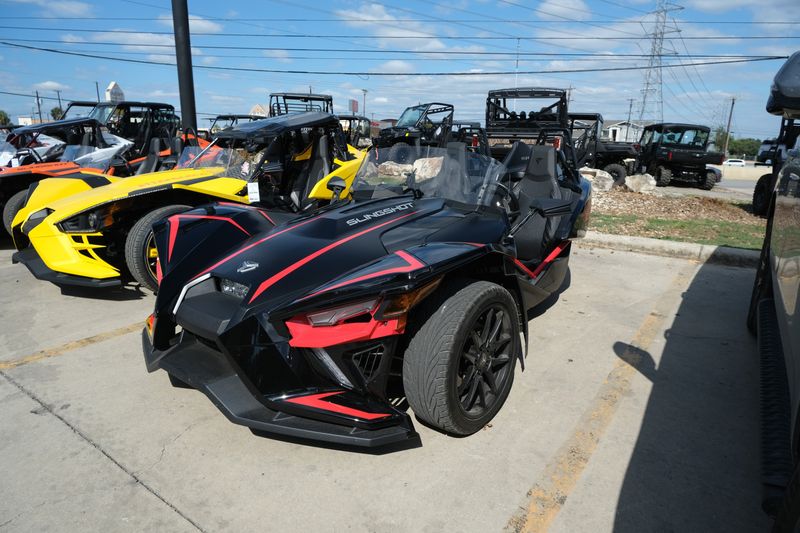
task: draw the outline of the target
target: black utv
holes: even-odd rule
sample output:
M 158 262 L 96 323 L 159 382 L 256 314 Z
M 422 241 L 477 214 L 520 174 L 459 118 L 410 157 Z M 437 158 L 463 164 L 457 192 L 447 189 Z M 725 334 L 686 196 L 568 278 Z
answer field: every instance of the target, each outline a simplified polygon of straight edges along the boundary
M 637 162 L 637 169 L 653 175 L 658 186 L 667 186 L 672 182 L 681 181 L 695 184 L 705 190 L 711 190 L 718 181 L 718 174 L 712 170 L 707 169 L 706 164 L 721 164 L 724 158 L 722 153 L 708 151 L 710 128 L 701 125 L 672 123 L 660 123 L 646 126 L 639 143 L 640 147 Z
M 333 100 L 331 95 L 306 93 L 272 93 L 269 97 L 269 113 L 270 117 L 295 113 L 314 112 L 320 112 L 333 114 Z
M 411 145 L 445 147 L 449 140 L 453 122 L 454 107 L 450 104 L 432 102 L 406 108 L 394 126 L 382 129 L 373 141 L 373 145 L 379 148 L 390 147 L 398 144 Z
M 632 172 L 638 153 L 633 143 L 616 142 L 601 138 L 604 120 L 600 113 L 569 113 L 570 130 L 579 165 L 597 169 L 601 169 L 611 174 L 616 183 L 623 183 L 626 176 Z

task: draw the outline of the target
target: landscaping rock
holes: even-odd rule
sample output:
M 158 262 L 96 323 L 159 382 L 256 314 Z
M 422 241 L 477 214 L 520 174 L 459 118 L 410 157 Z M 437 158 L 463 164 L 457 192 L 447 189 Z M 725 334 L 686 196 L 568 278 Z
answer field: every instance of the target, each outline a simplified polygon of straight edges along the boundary
M 603 192 L 610 191 L 614 185 L 615 180 L 611 174 L 599 169 L 594 169 L 585 167 L 580 169 L 581 174 L 592 183 L 593 190 Z
M 400 164 L 393 161 L 387 161 L 378 165 L 378 173 L 384 176 L 403 176 L 413 170 L 413 166 L 409 164 Z
M 656 181 L 654 177 L 648 174 L 633 174 L 635 175 L 626 176 L 624 185 L 630 191 L 638 193 L 653 193 L 656 189 Z
M 431 178 L 439 174 L 441 170 L 443 162 L 443 157 L 433 157 L 429 158 L 421 158 L 415 161 L 413 165 L 413 169 L 415 172 L 415 178 L 418 180 L 423 180 Z

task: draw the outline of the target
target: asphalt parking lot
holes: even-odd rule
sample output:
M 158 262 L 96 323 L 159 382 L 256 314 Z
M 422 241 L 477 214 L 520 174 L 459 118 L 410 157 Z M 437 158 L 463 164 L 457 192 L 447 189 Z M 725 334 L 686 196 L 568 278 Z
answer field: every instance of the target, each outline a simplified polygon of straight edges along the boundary
M 758 372 L 755 343 L 743 326 L 754 271 L 637 254 L 579 248 L 572 255 L 570 284 L 550 307 L 532 312 L 529 352 L 524 373 L 518 368 L 510 398 L 490 426 L 468 438 L 451 438 L 417 423 L 422 446 L 377 455 L 255 436 L 244 428 L 230 424 L 204 396 L 194 391 L 171 388 L 164 373 L 146 374 L 138 335 L 154 297 L 131 291 L 62 295 L 55 286 L 34 280 L 22 266 L 10 264 L 10 244 L 0 240 L 0 429 L 0 529 L 11 531 L 411 531 L 762 531 L 769 525 L 759 506 L 758 427 Z

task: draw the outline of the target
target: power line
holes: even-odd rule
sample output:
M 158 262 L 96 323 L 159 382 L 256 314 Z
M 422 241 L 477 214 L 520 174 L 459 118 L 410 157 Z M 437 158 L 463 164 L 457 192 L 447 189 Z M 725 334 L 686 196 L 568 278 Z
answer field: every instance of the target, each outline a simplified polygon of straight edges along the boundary
M 193 43 L 194 48 L 217 50 L 250 50 L 273 51 L 302 52 L 326 52 L 349 53 L 380 54 L 454 55 L 479 56 L 507 56 L 512 59 L 516 56 L 545 57 L 588 57 L 608 59 L 621 57 L 630 58 L 649 58 L 652 54 L 609 53 L 587 52 L 578 53 L 566 52 L 505 52 L 445 50 L 439 51 L 427 51 L 407 49 L 373 49 L 297 47 L 274 47 L 219 45 L 209 45 Z M 67 45 L 71 46 L 78 45 L 128 46 L 139 48 L 164 48 L 170 51 L 174 50 L 174 45 L 168 44 L 137 43 L 104 41 L 66 42 L 61 40 L 4 38 L 9 42 L 25 42 Z M 676 53 L 662 55 L 666 58 L 738 59 L 751 59 L 769 57 L 774 57 L 762 54 L 758 55 L 734 54 L 689 54 L 681 55 Z M 119 53 L 109 51 L 107 53 Z
M 525 75 L 559 73 L 581 73 L 643 70 L 649 68 L 640 66 L 597 68 L 575 69 L 565 69 L 516 71 L 418 72 L 410 72 L 334 71 L 320 71 L 293 69 L 269 69 L 249 67 L 231 67 L 204 65 L 194 65 L 196 69 L 220 71 L 255 72 L 293 74 L 367 76 L 393 76 L 412 77 L 431 76 L 436 77 L 445 76 L 474 77 L 500 75 L 511 75 L 516 73 Z M 129 63 L 168 66 L 175 66 L 175 63 L 168 63 L 138 59 L 120 58 L 69 51 L 11 43 L 7 41 L 0 41 L 0 44 L 18 48 L 49 52 L 58 54 Z M 756 62 L 778 60 L 785 60 L 789 56 L 767 56 L 760 58 L 720 60 L 695 62 L 686 65 L 713 65 Z M 660 68 L 675 68 L 686 66 L 682 63 L 667 63 Z
M 220 17 L 209 17 L 203 16 L 200 20 L 204 21 L 241 23 L 250 22 L 349 22 L 384 23 L 386 19 L 338 17 L 334 18 L 240 18 Z M 625 19 L 605 19 L 579 20 L 575 19 L 559 20 L 509 19 L 489 17 L 494 21 L 508 24 L 521 23 L 541 25 L 589 23 L 606 24 L 630 24 L 639 25 L 642 21 Z M 6 16 L 3 20 L 43 20 L 50 21 L 73 20 L 92 20 L 134 22 L 160 22 L 168 19 L 156 17 L 79 17 L 61 16 L 56 19 L 50 16 Z M 719 20 L 680 20 L 681 23 L 688 24 L 733 25 L 753 26 L 776 25 L 794 26 L 800 24 L 800 21 L 741 21 Z M 476 19 L 448 19 L 449 23 L 486 23 L 486 17 Z M 391 22 L 429 22 L 429 19 L 415 18 L 396 18 Z M 604 0 L 599 0 L 614 5 L 631 8 Z M 651 14 L 652 12 L 636 10 L 644 14 Z
M 214 32 L 193 32 L 193 36 L 224 37 L 250 37 L 269 38 L 273 37 L 288 38 L 334 38 L 375 40 L 377 38 L 390 40 L 418 40 L 430 37 L 445 40 L 516 40 L 535 41 L 544 39 L 535 37 L 521 36 L 477 36 L 465 37 L 446 35 L 379 35 L 313 34 L 286 34 Z M 49 31 L 87 33 L 107 33 L 173 36 L 173 32 L 112 29 L 49 28 L 18 26 L 0 26 L 0 29 L 7 29 L 33 31 Z M 800 35 L 739 35 L 735 36 L 681 36 L 687 40 L 796 40 L 800 39 Z M 645 34 L 627 37 L 623 36 L 617 37 L 594 36 L 583 38 L 595 41 L 634 40 L 639 40 L 649 37 Z M 576 37 L 547 37 L 547 40 L 574 40 Z M 665 40 L 678 40 L 680 37 L 664 37 Z M 126 43 L 130 45 L 139 45 L 136 43 Z

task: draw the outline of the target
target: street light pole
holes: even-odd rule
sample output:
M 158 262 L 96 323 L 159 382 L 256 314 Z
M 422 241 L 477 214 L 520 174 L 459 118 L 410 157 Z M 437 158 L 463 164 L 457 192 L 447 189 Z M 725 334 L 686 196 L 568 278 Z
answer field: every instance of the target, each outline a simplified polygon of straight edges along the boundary
M 172 9 L 178 77 L 180 96 L 182 126 L 185 131 L 190 129 L 193 131 L 197 131 L 195 100 L 193 77 L 187 0 L 172 0 Z
M 363 98 L 362 113 L 363 116 L 366 116 L 366 95 L 368 91 L 367 89 L 361 89 L 363 94 Z

